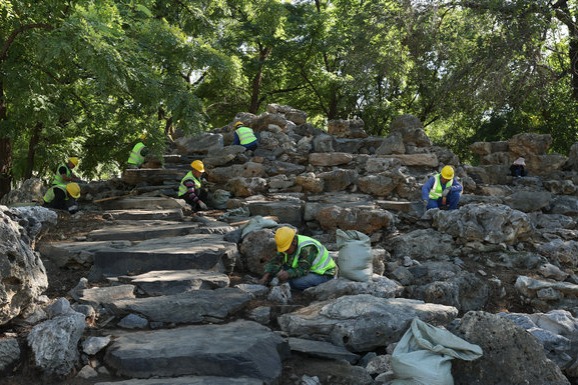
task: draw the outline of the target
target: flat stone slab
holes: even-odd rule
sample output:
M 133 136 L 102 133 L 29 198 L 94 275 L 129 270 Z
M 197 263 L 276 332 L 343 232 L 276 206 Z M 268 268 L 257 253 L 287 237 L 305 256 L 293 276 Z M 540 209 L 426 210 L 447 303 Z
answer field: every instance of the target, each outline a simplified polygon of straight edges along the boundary
M 255 322 L 242 320 L 227 324 L 215 325 L 196 325 L 170 329 L 121 333 L 107 349 L 104 359 L 106 365 L 114 370 L 118 375 L 137 378 L 149 378 L 154 376 L 169 377 L 188 375 L 232 377 L 236 378 L 245 377 L 265 380 L 270 382 L 281 376 L 283 359 L 289 354 L 288 344 L 277 334 L 266 327 Z M 219 384 L 213 381 L 212 385 Z M 227 384 L 236 384 L 234 381 Z
M 121 179 L 127 183 L 136 185 L 142 182 L 146 182 L 150 184 L 160 184 L 172 182 L 178 184 L 188 170 L 181 170 L 173 168 L 172 169 L 154 168 L 142 168 L 140 169 L 127 169 L 123 171 Z
M 289 338 L 288 340 L 291 351 L 295 351 L 316 357 L 340 360 L 345 360 L 350 363 L 355 364 L 359 360 L 360 356 L 349 351 L 343 347 L 332 344 L 327 342 L 310 340 L 298 338 Z
M 89 266 L 93 264 L 94 260 L 94 255 L 97 251 L 104 250 L 108 250 L 121 249 L 129 247 L 134 244 L 130 241 L 118 240 L 112 241 L 100 241 L 78 242 L 61 242 L 39 243 L 38 250 L 42 257 L 52 261 L 59 267 L 74 265 Z
M 418 300 L 399 298 L 380 298 L 367 294 L 341 296 L 333 300 L 314 302 L 308 306 L 287 314 L 282 314 L 277 318 L 280 328 L 290 336 L 302 338 L 323 340 L 344 347 L 353 352 L 362 352 L 371 351 L 398 341 L 415 317 L 434 325 L 446 325 L 458 316 L 458 311 L 455 307 L 429 303 Z
M 101 280 L 107 277 L 115 277 L 123 275 L 133 275 L 160 270 L 177 270 L 200 269 L 219 272 L 225 272 L 226 261 L 234 260 L 237 250 L 237 244 L 225 241 L 222 235 L 206 234 L 191 234 L 179 237 L 171 237 L 147 240 L 128 247 L 115 249 L 107 248 L 97 250 L 94 254 L 94 262 L 88 278 L 92 280 Z
M 205 376 L 183 376 L 185 377 L 169 378 L 141 379 L 136 379 L 114 382 L 99 382 L 94 385 L 265 385 L 268 383 L 263 380 L 251 378 L 235 378 L 227 377 Z
M 196 222 L 175 222 L 159 220 L 146 221 L 142 220 L 140 221 L 124 221 L 125 223 L 92 231 L 87 235 L 87 239 L 91 241 L 118 240 L 123 240 L 140 241 L 155 238 L 174 237 L 191 234 L 225 234 L 236 229 L 234 227 L 222 222 L 210 222 L 203 224 Z
M 225 274 L 195 269 L 188 270 L 154 271 L 135 276 L 122 276 L 118 277 L 118 282 L 128 283 L 136 286 L 145 292 L 148 296 L 157 296 L 174 294 L 186 292 L 194 290 L 210 290 L 218 288 L 228 287 L 230 283 L 229 277 Z
M 182 203 L 171 197 L 161 197 L 139 196 L 128 196 L 126 197 L 120 197 L 116 199 L 105 200 L 97 203 L 103 210 L 152 210 L 175 209 L 182 209 Z
M 175 221 L 182 220 L 184 217 L 181 207 L 177 209 L 153 209 L 149 210 L 143 209 L 111 210 L 108 210 L 105 215 L 110 219 L 115 220 L 158 220 Z
M 106 287 L 98 287 L 82 289 L 76 291 L 72 291 L 70 293 L 77 302 L 89 304 L 96 307 L 103 303 L 108 303 L 118 299 L 135 298 L 135 285 L 121 285 Z
M 114 300 L 108 303 L 101 304 L 116 316 L 123 317 L 131 313 L 136 313 L 153 322 L 175 323 L 179 324 L 209 322 L 221 322 L 229 316 L 242 309 L 254 296 L 237 288 L 222 288 L 213 290 L 201 290 L 157 297 L 152 297 Z

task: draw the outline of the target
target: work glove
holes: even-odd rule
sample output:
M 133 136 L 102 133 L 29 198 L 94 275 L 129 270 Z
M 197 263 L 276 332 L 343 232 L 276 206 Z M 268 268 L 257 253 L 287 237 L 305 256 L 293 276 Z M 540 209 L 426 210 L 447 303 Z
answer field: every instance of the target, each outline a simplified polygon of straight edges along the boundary
M 208 210 L 208 206 L 203 202 L 202 201 L 198 201 L 199 208 L 202 210 Z
M 428 203 L 428 200 L 423 200 L 422 203 L 423 203 L 423 207 L 426 208 Z
M 447 197 L 447 196 L 449 193 L 450 192 L 450 188 L 445 188 L 442 193 L 442 197 L 445 197 L 443 198 Z

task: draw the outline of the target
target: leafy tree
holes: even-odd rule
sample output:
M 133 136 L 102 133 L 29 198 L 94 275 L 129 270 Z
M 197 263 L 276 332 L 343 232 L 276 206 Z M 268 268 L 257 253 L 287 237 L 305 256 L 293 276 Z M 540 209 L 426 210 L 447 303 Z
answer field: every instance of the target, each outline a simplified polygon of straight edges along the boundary
M 5 1 L 0 4 L 0 110 L 0 148 L 0 196 L 9 191 L 12 178 L 20 179 L 31 175 L 34 168 L 41 177 L 63 157 L 74 154 L 81 157 L 84 175 L 91 178 L 104 170 L 109 172 L 127 159 L 130 141 L 146 130 L 152 139 L 151 147 L 159 152 L 163 151 L 165 131 L 179 128 L 189 132 L 204 128 L 201 104 L 191 91 L 192 84 L 188 74 L 211 63 L 224 63 L 223 57 L 209 47 L 196 45 L 179 28 L 153 13 L 156 2 L 144 0 L 127 2 L 110 0 L 98 2 L 78 1 L 48 1 L 33 5 L 27 1 Z

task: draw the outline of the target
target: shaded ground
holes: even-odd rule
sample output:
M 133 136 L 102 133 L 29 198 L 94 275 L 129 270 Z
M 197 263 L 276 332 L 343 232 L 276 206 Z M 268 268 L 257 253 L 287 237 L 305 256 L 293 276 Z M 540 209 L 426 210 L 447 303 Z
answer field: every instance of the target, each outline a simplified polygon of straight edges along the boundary
M 58 226 L 51 229 L 41 238 L 39 242 L 59 241 L 77 239 L 86 236 L 90 231 L 104 227 L 111 223 L 103 219 L 101 212 L 84 211 L 71 216 L 67 213 L 59 213 L 59 219 Z M 485 271 L 491 276 L 495 276 L 501 280 L 506 290 L 505 296 L 493 295 L 489 304 L 485 310 L 494 313 L 502 311 L 517 312 L 531 312 L 519 302 L 519 297 L 514 290 L 514 284 L 518 275 L 523 274 L 531 275 L 531 272 L 516 271 L 500 267 L 491 269 L 480 263 L 472 261 L 466 261 L 466 269 L 471 272 Z M 0 378 L 0 385 L 40 384 L 45 385 L 59 384 L 72 385 L 93 385 L 98 382 L 111 381 L 121 381 L 116 377 L 112 378 L 102 374 L 96 378 L 88 379 L 74 378 L 66 380 L 57 380 L 49 378 L 43 378 L 40 372 L 34 370 L 27 350 L 25 341 L 21 341 L 22 349 L 27 352 L 27 356 L 14 371 L 13 375 Z M 284 363 L 284 373 L 279 385 L 291 385 L 300 384 L 303 373 L 312 376 L 318 376 L 322 384 L 334 385 L 349 384 L 345 379 L 336 378 L 335 373 L 325 373 L 325 365 L 320 360 L 296 354 Z M 75 269 L 69 268 L 59 268 L 49 261 L 43 261 L 47 272 L 49 287 L 45 294 L 52 299 L 63 297 L 70 298 L 67 292 L 78 284 L 80 278 L 88 276 L 88 268 L 79 267 Z M 231 276 L 231 285 L 242 283 L 244 275 L 240 273 Z M 298 294 L 293 297 L 293 304 L 302 305 L 307 304 L 304 296 Z M 251 307 L 267 304 L 261 303 L 254 303 Z M 18 332 L 13 326 L 11 330 L 0 330 Z

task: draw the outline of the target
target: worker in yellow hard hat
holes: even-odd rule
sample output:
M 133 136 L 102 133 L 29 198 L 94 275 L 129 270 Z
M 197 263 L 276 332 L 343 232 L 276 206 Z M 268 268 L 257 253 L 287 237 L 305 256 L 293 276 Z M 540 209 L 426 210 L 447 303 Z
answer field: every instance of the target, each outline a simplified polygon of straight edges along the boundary
M 78 205 L 77 200 L 80 196 L 80 185 L 74 182 L 73 182 L 62 185 L 62 184 L 52 186 L 48 189 L 43 198 L 44 202 L 43 206 L 49 208 L 65 210 L 72 214 L 76 213 L 78 210 Z
M 208 194 L 206 190 L 202 188 L 202 182 L 201 177 L 205 170 L 204 163 L 200 160 L 195 160 L 190 164 L 191 170 L 182 179 L 179 186 L 178 197 L 185 200 L 193 209 L 194 211 L 207 210 L 208 208 L 204 201 L 207 199 Z
M 258 145 L 258 140 L 252 128 L 248 127 L 242 121 L 237 121 L 234 125 L 234 140 L 233 145 L 239 145 L 244 146 L 247 150 L 251 150 L 251 151 L 256 149 Z
M 455 177 L 455 172 L 452 166 L 447 165 L 442 168 L 440 172 L 428 179 L 422 187 L 422 200 L 426 209 L 437 208 L 445 210 L 456 210 L 464 187 L 459 183 Z
M 79 157 L 69 157 L 66 162 L 59 165 L 56 170 L 52 181 L 52 185 L 61 185 L 65 186 L 68 182 L 81 182 L 81 180 L 72 170 L 78 165 L 79 161 Z
M 296 229 L 286 226 L 277 229 L 275 233 L 275 241 L 278 253 L 264 265 L 265 272 L 260 281 L 261 284 L 271 284 L 275 281 L 284 282 L 288 282 L 293 290 L 301 290 L 321 284 L 334 278 L 336 271 L 336 264 L 326 248 L 320 242 L 313 238 L 297 234 Z

